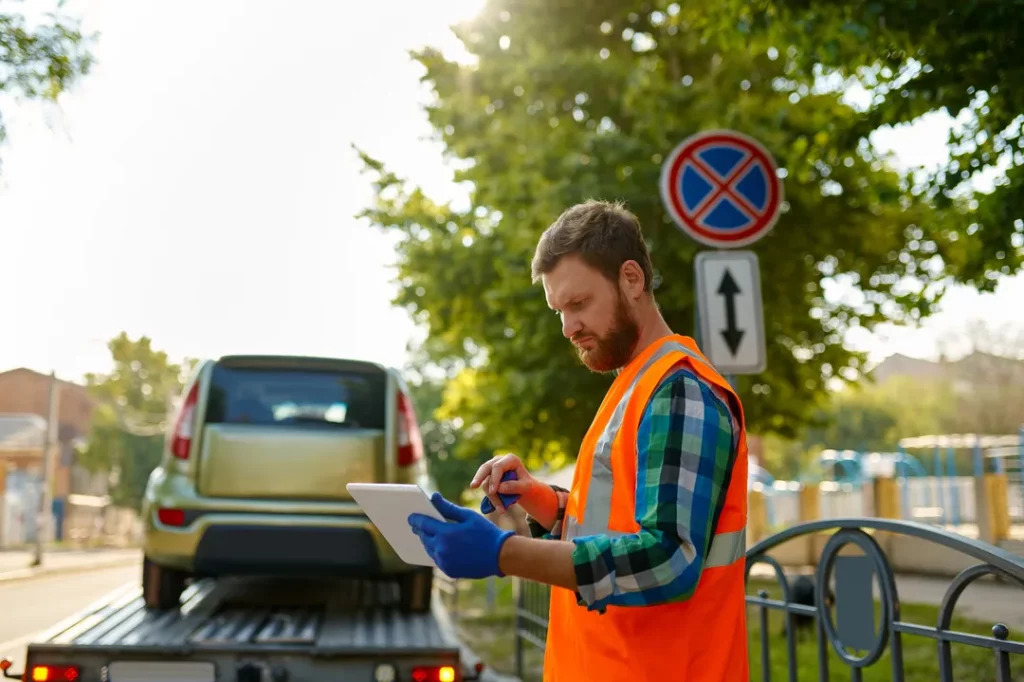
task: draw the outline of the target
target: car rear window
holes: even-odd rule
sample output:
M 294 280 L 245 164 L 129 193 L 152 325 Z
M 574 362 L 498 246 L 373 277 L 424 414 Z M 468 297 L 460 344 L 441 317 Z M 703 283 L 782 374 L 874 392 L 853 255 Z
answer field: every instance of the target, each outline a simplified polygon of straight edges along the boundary
M 304 425 L 342 426 L 352 428 L 384 429 L 386 420 L 386 374 L 298 369 L 241 368 L 216 365 L 213 371 L 206 413 L 206 423 L 278 425 Z

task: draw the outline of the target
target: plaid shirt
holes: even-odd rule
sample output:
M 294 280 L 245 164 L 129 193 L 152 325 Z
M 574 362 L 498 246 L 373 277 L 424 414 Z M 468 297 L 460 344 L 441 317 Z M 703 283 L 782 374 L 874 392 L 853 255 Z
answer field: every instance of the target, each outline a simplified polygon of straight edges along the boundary
M 594 535 L 575 538 L 574 560 L 579 603 L 591 610 L 604 610 L 608 605 L 621 606 L 653 605 L 685 600 L 694 594 L 726 492 L 739 437 L 726 395 L 681 365 L 662 381 L 643 412 L 638 431 L 637 491 L 635 517 L 641 527 L 638 533 L 616 537 Z M 528 519 L 532 536 L 559 540 L 568 490 L 554 486 L 558 496 L 560 513 L 551 531 Z

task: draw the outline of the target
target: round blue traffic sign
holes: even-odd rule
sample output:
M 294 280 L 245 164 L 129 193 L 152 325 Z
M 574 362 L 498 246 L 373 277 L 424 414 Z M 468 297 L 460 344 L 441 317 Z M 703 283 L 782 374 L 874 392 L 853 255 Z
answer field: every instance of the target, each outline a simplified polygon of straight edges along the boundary
M 675 148 L 665 161 L 662 168 L 660 188 L 663 203 L 669 214 L 681 229 L 703 245 L 719 248 L 736 248 L 752 244 L 770 231 L 778 219 L 783 199 L 783 188 L 772 156 L 759 142 L 736 131 L 706 131 L 688 138 Z

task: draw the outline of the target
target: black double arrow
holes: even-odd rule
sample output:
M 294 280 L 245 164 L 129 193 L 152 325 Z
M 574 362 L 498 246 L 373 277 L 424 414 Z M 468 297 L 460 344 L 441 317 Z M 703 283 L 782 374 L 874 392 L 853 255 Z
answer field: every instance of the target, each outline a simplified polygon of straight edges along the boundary
M 737 327 L 735 300 L 736 296 L 742 293 L 738 285 L 732 276 L 728 268 L 725 268 L 721 281 L 717 289 L 717 293 L 724 296 L 726 309 L 726 328 L 720 332 L 731 352 L 735 357 L 745 332 Z

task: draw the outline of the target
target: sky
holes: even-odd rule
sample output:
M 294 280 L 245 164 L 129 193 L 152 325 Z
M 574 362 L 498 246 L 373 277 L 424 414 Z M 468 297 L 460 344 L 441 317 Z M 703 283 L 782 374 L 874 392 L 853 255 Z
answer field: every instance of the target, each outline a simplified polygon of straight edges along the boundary
M 351 144 L 355 143 L 440 200 L 457 194 L 421 107 L 428 93 L 407 50 L 428 43 L 456 56 L 461 47 L 447 27 L 478 10 L 483 0 L 304 3 L 231 1 L 158 3 L 151 1 L 70 0 L 65 11 L 82 17 L 85 31 L 100 31 L 94 70 L 54 105 L 2 102 L 8 129 L 0 178 L 0 370 L 24 366 L 73 380 L 110 366 L 105 342 L 123 330 L 133 337 L 147 335 L 174 359 L 247 352 L 315 354 L 363 358 L 401 367 L 405 362 L 407 341 L 419 335 L 405 312 L 392 306 L 394 249 L 388 237 L 354 217 L 373 196 Z M 958 289 L 922 330 L 888 330 L 849 339 L 877 360 L 894 351 L 923 358 L 935 352 L 936 340 L 970 316 L 1009 321 L 1014 302 L 1024 298 L 1024 277 L 1008 279 L 994 296 Z M 934 117 L 913 128 L 878 136 L 907 165 L 940 162 L 947 121 Z M 56 3 L 31 0 L 22 6 L 49 9 Z

